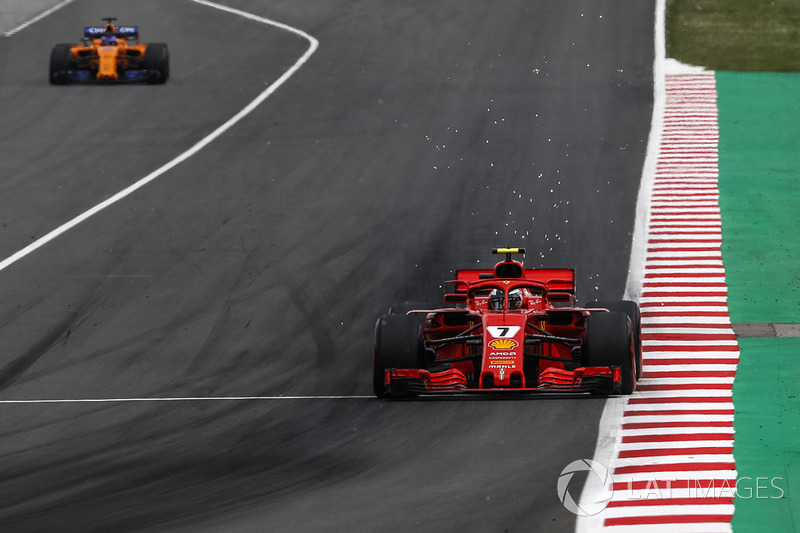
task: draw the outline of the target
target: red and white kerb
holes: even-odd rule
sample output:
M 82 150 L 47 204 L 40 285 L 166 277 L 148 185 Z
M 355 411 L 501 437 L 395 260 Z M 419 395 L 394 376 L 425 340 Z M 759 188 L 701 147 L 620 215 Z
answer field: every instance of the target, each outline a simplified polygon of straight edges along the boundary
M 625 408 L 617 457 L 610 468 L 614 481 L 614 496 L 602 514 L 604 531 L 730 532 L 737 473 L 733 456 L 733 417 L 732 388 L 740 351 L 728 315 L 726 283 L 721 254 L 721 222 L 718 201 L 718 136 L 717 97 L 714 72 L 684 74 L 667 74 L 664 122 L 651 201 L 643 285 L 641 297 L 643 352 L 643 376 Z

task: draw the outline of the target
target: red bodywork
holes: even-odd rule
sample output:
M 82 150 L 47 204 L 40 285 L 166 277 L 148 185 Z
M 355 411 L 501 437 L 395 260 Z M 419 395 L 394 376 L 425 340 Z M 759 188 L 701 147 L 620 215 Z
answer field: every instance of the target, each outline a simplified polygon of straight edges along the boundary
M 383 385 L 387 396 L 404 396 L 422 394 L 472 392 L 585 392 L 612 394 L 621 392 L 622 374 L 619 366 L 588 366 L 581 354 L 585 337 L 584 322 L 592 313 L 607 312 L 605 308 L 582 308 L 576 306 L 574 270 L 570 269 L 525 269 L 521 262 L 511 261 L 511 253 L 525 253 L 514 249 L 499 249 L 495 253 L 507 253 L 507 260 L 499 263 L 491 270 L 461 270 L 450 284 L 444 300 L 457 306 L 432 309 L 413 309 L 407 314 L 420 316 L 422 324 L 421 332 L 426 368 L 385 368 Z M 502 309 L 492 309 L 489 296 L 503 293 Z M 521 301 L 511 303 L 509 295 L 521 295 Z

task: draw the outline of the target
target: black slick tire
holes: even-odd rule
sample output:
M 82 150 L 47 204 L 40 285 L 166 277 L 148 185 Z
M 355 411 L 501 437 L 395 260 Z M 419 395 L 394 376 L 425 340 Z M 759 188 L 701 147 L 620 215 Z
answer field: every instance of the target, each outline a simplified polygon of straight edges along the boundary
M 621 394 L 628 395 L 634 391 L 636 382 L 634 356 L 632 345 L 632 333 L 628 316 L 622 312 L 604 312 L 590 315 L 585 322 L 585 337 L 583 349 L 583 361 L 586 366 L 613 366 L 620 367 L 622 376 Z
M 52 85 L 64 85 L 70 83 L 69 71 L 72 65 L 73 61 L 71 49 L 71 45 L 67 44 L 56 44 L 51 52 L 49 71 L 49 80 Z
M 597 301 L 586 305 L 586 307 L 596 307 L 605 308 L 610 311 L 623 312 L 628 316 L 631 322 L 633 337 L 633 343 L 635 352 L 636 372 L 636 379 L 640 380 L 642 373 L 641 315 L 639 306 L 636 302 L 624 300 L 618 301 Z
M 169 77 L 169 52 L 166 43 L 149 43 L 145 52 L 145 58 L 144 62 L 146 71 L 146 82 L 149 84 L 161 84 L 166 82 Z
M 381 316 L 376 323 L 373 356 L 373 390 L 376 396 L 380 398 L 384 397 L 387 392 L 385 384 L 385 372 L 386 368 L 407 369 L 419 369 L 424 368 L 424 352 L 421 334 L 421 325 L 417 317 L 399 314 Z

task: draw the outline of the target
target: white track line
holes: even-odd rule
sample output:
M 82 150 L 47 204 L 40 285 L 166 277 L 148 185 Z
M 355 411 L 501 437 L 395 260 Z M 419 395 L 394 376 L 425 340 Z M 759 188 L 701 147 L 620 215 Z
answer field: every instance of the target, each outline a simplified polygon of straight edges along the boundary
M 666 104 L 665 67 L 666 50 L 665 37 L 665 20 L 666 0 L 656 0 L 655 11 L 654 50 L 655 54 L 653 67 L 654 87 L 654 100 L 648 144 L 637 201 L 630 259 L 624 299 L 638 301 L 642 288 L 642 281 L 644 277 L 645 259 L 647 248 L 649 217 L 652 192 L 658 165 L 659 151 L 664 131 L 664 112 Z
M 158 402 L 192 402 L 215 401 L 263 401 L 286 400 L 317 400 L 374 399 L 374 396 L 344 395 L 320 395 L 316 396 L 222 396 L 200 397 L 178 397 L 104 398 L 54 399 L 38 399 L 0 400 L 0 405 L 25 404 L 68 404 L 91 403 L 135 403 Z
M 4 33 L 4 37 L 9 37 L 44 18 L 56 11 L 62 8 L 75 0 L 65 0 L 47 10 L 43 12 L 37 16 L 10 30 Z
M 196 154 L 248 115 L 270 96 L 305 64 L 319 46 L 317 39 L 297 28 L 249 13 L 204 0 L 191 0 L 196 3 L 227 12 L 267 25 L 288 31 L 308 41 L 309 46 L 305 53 L 281 76 L 240 111 L 193 146 L 172 160 L 111 197 L 72 219 L 0 262 L 0 271 L 15 263 L 104 209 L 123 199 Z M 39 16 L 39 19 L 54 11 L 54 8 Z M 61 7 L 65 2 L 55 7 Z

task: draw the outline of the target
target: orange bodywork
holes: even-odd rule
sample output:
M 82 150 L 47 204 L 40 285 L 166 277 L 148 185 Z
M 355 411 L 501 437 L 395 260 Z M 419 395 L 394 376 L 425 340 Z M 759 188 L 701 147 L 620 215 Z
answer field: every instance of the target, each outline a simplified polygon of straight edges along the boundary
M 145 44 L 139 43 L 139 31 L 137 26 L 118 26 L 113 25 L 114 17 L 106 17 L 104 26 L 85 26 L 81 43 L 73 45 L 67 44 L 56 44 L 51 52 L 49 76 L 51 85 L 60 85 L 97 81 L 104 83 L 135 83 L 160 84 L 166 82 L 169 76 L 169 53 L 166 43 L 160 42 Z
M 107 46 L 102 44 L 102 39 L 92 39 L 91 45 L 78 45 L 72 47 L 72 55 L 77 60 L 88 62 L 88 68 L 96 73 L 96 79 L 101 80 L 115 81 L 119 79 L 119 73 L 141 63 L 148 45 L 142 44 L 130 44 L 123 40 L 118 40 L 117 45 Z

